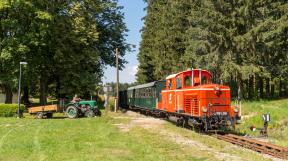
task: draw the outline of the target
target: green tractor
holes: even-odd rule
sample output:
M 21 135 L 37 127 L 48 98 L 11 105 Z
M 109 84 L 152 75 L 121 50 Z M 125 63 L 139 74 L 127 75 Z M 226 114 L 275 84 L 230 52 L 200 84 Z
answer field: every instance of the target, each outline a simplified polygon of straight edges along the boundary
M 72 102 L 66 105 L 66 115 L 70 118 L 76 118 L 81 116 L 85 116 L 90 118 L 96 116 L 101 116 L 101 112 L 97 106 L 97 102 L 94 100 L 89 101 L 87 100 L 83 100 L 73 103 Z

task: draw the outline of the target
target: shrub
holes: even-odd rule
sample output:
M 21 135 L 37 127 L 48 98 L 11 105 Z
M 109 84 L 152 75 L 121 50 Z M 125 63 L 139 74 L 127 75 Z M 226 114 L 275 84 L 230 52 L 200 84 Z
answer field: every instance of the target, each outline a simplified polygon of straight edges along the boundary
M 0 104 L 0 117 L 11 117 L 16 115 L 17 113 L 18 105 L 16 104 Z M 20 108 L 21 113 L 23 112 L 25 107 L 23 106 L 25 105 L 21 105 Z
M 98 95 L 96 96 L 96 100 L 97 102 L 98 108 L 103 109 L 105 108 L 104 105 L 105 102 L 104 97 L 103 95 Z
M 109 100 L 109 107 L 111 111 L 114 111 L 115 105 L 115 97 L 110 97 Z

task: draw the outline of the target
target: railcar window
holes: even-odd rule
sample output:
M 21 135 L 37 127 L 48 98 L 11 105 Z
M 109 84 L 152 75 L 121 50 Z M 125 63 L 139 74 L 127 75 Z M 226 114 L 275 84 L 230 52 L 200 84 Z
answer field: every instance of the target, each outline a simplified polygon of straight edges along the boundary
M 148 88 L 147 91 L 147 98 L 151 97 L 151 88 Z
M 192 82 L 191 81 L 191 77 L 189 76 L 185 76 L 184 81 L 185 87 L 191 86 Z
M 145 98 L 145 90 L 144 92 L 142 88 L 141 90 L 141 98 Z

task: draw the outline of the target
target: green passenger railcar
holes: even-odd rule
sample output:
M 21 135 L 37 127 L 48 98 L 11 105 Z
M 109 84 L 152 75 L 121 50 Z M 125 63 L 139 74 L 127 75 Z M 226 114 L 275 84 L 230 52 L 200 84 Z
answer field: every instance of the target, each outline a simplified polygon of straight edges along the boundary
M 157 103 L 161 97 L 161 89 L 162 91 L 165 87 L 165 82 L 163 81 L 158 81 L 150 83 L 141 85 L 140 85 L 128 88 L 127 92 L 128 98 L 128 106 L 134 107 L 147 108 L 151 109 L 155 109 L 157 105 Z

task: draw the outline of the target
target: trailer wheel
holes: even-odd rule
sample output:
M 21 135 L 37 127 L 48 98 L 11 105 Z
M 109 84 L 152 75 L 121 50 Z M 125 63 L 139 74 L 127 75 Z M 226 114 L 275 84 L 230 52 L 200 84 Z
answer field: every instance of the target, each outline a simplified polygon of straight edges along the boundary
M 72 118 L 77 118 L 78 116 L 78 110 L 75 106 L 71 105 L 69 105 L 66 109 L 66 114 L 68 117 L 74 119 Z
M 36 114 L 36 118 L 39 119 L 43 119 L 44 114 L 42 113 L 44 112 L 39 112 Z

